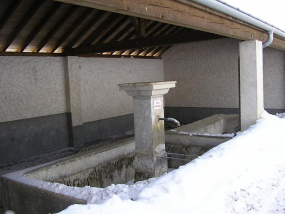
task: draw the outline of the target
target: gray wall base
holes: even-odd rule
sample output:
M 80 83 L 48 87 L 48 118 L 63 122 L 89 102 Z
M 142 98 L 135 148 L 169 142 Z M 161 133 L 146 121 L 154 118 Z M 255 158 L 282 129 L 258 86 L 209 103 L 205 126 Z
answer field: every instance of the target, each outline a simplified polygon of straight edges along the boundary
M 91 122 L 84 123 L 83 125 L 84 135 L 84 139 L 85 143 L 91 142 L 96 140 L 105 139 L 112 136 L 116 135 L 120 135 L 124 133 L 129 131 L 134 130 L 134 115 L 132 114 L 126 114 L 128 115 L 124 115 L 105 119 Z
M 40 117 L 9 122 L 0 123 L 0 165 L 10 162 L 16 161 L 34 156 L 36 156 L 58 150 L 63 148 L 70 147 L 71 135 L 70 137 L 68 114 L 64 113 L 48 116 Z
M 239 114 L 239 109 L 237 108 L 212 108 L 192 107 L 165 107 L 165 117 L 171 117 L 177 119 L 182 124 L 188 124 L 202 119 L 216 114 Z M 285 109 L 264 109 L 269 113 L 275 115 L 277 114 L 275 113 L 281 113 L 285 112 Z

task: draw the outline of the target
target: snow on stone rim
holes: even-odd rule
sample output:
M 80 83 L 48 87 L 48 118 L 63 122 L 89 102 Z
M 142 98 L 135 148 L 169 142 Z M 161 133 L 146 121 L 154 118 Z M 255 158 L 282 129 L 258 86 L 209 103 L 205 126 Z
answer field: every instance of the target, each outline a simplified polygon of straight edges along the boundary
M 103 191 L 110 191 L 107 198 L 100 200 L 89 200 L 90 203 L 100 202 L 103 204 L 73 205 L 59 213 L 64 214 L 82 213 L 80 214 L 99 213 L 114 213 L 118 214 L 135 213 L 161 213 L 165 214 L 172 213 L 200 213 L 210 214 L 237 213 L 285 213 L 285 208 L 285 137 L 284 133 L 285 127 L 285 120 L 264 112 L 261 119 L 257 121 L 257 124 L 228 141 L 212 149 L 200 157 L 189 163 L 159 178 L 134 184 L 129 187 L 126 185 L 114 185 L 100 190 Z

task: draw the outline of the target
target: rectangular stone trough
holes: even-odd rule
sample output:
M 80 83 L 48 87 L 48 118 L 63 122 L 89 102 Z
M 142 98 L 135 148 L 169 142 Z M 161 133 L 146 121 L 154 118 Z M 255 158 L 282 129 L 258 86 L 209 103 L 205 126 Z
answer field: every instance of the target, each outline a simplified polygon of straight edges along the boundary
M 80 197 L 73 197 L 63 194 L 59 194 L 40 187 L 50 182 L 60 183 L 69 186 L 82 187 L 87 186 L 104 188 L 112 184 L 126 183 L 133 180 L 135 176 L 135 170 L 133 165 L 135 157 L 135 141 L 133 137 L 125 140 L 67 157 L 57 161 L 31 168 L 15 172 L 2 176 L 2 180 L 4 196 L 4 205 L 5 209 L 10 209 L 18 213 L 54 213 L 62 210 L 73 204 L 86 204 L 87 202 Z M 171 131 L 167 131 L 165 136 L 166 142 L 166 152 L 191 156 L 190 158 L 178 156 L 178 158 L 183 160 L 169 159 L 168 164 L 170 168 L 176 168 L 194 159 L 210 149 L 230 139 L 233 135 L 222 135 L 226 132 L 230 132 L 237 125 L 235 121 L 239 118 L 235 116 L 216 115 L 201 121 L 187 125 Z M 196 131 L 201 132 L 210 132 L 210 134 L 197 133 Z M 198 127 L 202 128 L 199 131 Z M 171 155 L 175 158 L 177 156 Z
M 170 130 L 165 132 L 166 150 L 168 153 L 172 153 L 170 156 L 177 159 L 170 159 L 168 162 L 168 168 L 176 168 L 187 163 L 200 156 L 212 148 L 231 139 L 234 136 L 235 130 L 233 129 L 239 125 L 239 115 L 229 115 L 217 114 L 219 115 L 214 115 L 190 124 L 185 125 L 175 129 Z M 186 156 L 177 155 L 174 154 L 182 154 Z M 179 159 L 186 159 L 184 160 L 177 160 Z
M 77 154 L 54 162 L 39 166 L 4 175 L 2 179 L 4 194 L 4 205 L 5 209 L 10 209 L 18 213 L 54 213 L 62 210 L 73 204 L 86 204 L 87 202 L 81 198 L 71 197 L 61 194 L 54 193 L 54 192 L 39 188 L 39 186 L 43 185 L 47 182 L 55 182 L 73 186 L 84 187 L 82 186 L 104 187 L 118 183 L 126 183 L 134 179 L 134 170 L 133 166 L 135 146 L 134 138 L 130 138 L 113 144 L 105 146 L 89 151 Z

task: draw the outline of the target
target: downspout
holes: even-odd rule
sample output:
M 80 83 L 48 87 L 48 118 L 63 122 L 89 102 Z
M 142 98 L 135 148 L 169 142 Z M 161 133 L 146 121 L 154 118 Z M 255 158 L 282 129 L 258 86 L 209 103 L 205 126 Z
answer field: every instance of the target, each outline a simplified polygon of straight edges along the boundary
M 264 47 L 262 48 L 265 48 L 269 46 L 273 41 L 274 34 L 272 33 L 274 33 L 274 29 L 273 29 L 269 32 L 268 33 L 268 40 L 265 42 L 264 42 L 262 46 Z
M 268 39 L 267 41 L 263 43 L 263 48 L 267 47 L 272 43 L 274 35 L 273 33 L 282 37 L 285 38 L 285 32 L 259 19 L 254 17 L 251 15 L 244 12 L 239 9 L 218 0 L 214 1 L 215 0 L 191 0 L 192 1 L 215 10 L 231 16 L 240 20 L 246 22 L 264 30 L 268 32 Z M 241 118 L 239 118 L 239 126 L 235 128 L 236 132 L 240 131 L 241 126 L 240 123 Z M 240 75 L 240 59 L 238 59 L 238 75 Z M 176 0 L 178 1 L 187 4 L 190 0 Z M 239 110 L 240 108 L 240 81 L 239 84 Z

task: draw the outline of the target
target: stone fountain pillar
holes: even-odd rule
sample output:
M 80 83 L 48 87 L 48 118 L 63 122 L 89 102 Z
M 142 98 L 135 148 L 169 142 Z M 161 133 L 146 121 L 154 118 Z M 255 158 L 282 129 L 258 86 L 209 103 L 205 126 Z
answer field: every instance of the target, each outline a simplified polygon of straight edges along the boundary
M 165 153 L 165 142 L 164 121 L 157 120 L 164 117 L 163 95 L 168 93 L 169 89 L 175 87 L 176 81 L 168 81 L 166 82 L 149 82 L 133 83 L 119 84 L 119 89 L 127 92 L 127 94 L 133 97 L 134 109 L 134 117 L 136 156 L 134 165 L 135 169 L 135 180 L 137 181 L 146 179 L 152 177 L 157 177 L 167 172 L 168 167 L 166 158 L 164 159 L 156 156 Z

